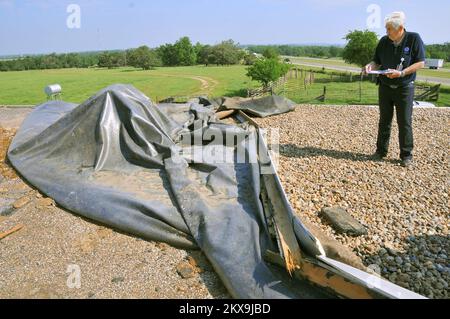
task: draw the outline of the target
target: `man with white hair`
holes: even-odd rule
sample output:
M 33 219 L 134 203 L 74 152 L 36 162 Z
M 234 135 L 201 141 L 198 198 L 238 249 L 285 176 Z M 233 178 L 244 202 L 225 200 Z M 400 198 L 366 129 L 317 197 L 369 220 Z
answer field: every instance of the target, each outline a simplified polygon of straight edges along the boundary
M 363 72 L 366 74 L 376 70 L 389 71 L 379 77 L 379 98 L 380 116 L 378 137 L 377 144 L 377 150 L 375 154 L 375 159 L 382 159 L 386 157 L 388 153 L 394 109 L 396 106 L 397 121 L 399 129 L 399 139 L 400 145 L 402 166 L 407 167 L 411 166 L 413 162 L 413 150 L 414 146 L 412 122 L 414 91 L 414 82 L 416 78 L 416 72 L 425 66 L 425 50 L 423 42 L 419 34 L 406 31 L 405 26 L 405 14 L 402 12 L 394 12 L 387 16 L 385 21 L 387 33 L 379 42 L 372 62 L 365 66 Z

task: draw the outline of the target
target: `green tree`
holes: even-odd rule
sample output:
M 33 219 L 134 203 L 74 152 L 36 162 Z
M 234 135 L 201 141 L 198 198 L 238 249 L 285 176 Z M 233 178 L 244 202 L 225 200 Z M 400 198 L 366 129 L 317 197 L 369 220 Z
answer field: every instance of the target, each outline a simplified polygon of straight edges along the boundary
M 125 66 L 126 64 L 126 54 L 122 52 L 103 52 L 99 57 L 98 67 L 105 67 L 110 69 L 118 67 Z
M 335 46 L 331 46 L 329 49 L 329 57 L 338 57 L 340 54 L 340 48 Z
M 197 57 L 196 61 L 198 62 L 196 63 L 204 64 L 200 62 L 199 61 L 199 56 L 204 47 L 208 45 L 204 45 L 198 42 L 194 45 L 194 50 Z
M 212 47 L 211 52 L 209 56 L 209 61 L 214 63 L 218 65 L 230 65 L 237 64 L 244 58 L 245 52 L 239 48 L 238 44 L 237 44 L 232 40 L 228 40 L 222 42 L 219 44 Z
M 320 58 L 326 57 L 328 55 L 328 51 L 327 48 L 323 47 L 317 47 L 315 50 L 315 55 Z
M 148 70 L 161 65 L 161 61 L 155 51 L 146 46 L 142 46 L 138 48 L 133 50 L 128 50 L 126 54 L 127 58 L 127 64 L 134 67 L 143 69 Z
M 288 72 L 289 68 L 288 64 L 281 62 L 276 58 L 269 59 L 260 59 L 256 61 L 253 65 L 248 68 L 247 76 L 248 76 L 254 80 L 262 83 L 264 87 L 268 87 L 269 83 L 277 80 Z
M 427 45 L 426 48 L 426 52 L 427 58 L 440 59 L 444 59 L 448 62 L 450 62 L 450 43 L 448 42 L 443 44 L 439 44 Z
M 268 59 L 270 59 L 274 58 L 278 59 L 280 54 L 279 53 L 278 49 L 275 47 L 267 47 L 263 52 L 263 56 Z
M 103 67 L 112 68 L 112 61 L 111 54 L 108 52 L 103 52 L 99 57 L 99 61 L 98 65 L 99 67 Z
M 254 64 L 257 60 L 257 58 L 254 53 L 246 53 L 246 55 L 244 57 L 244 64 L 249 66 Z
M 174 66 L 178 65 L 178 60 L 175 48 L 173 44 L 166 44 L 161 46 L 157 49 L 157 51 L 159 56 L 162 61 L 164 66 Z
M 69 68 L 76 68 L 81 67 L 81 58 L 79 54 L 74 53 L 70 53 L 64 56 L 65 62 L 65 66 Z
M 103 52 L 99 57 L 98 67 L 105 67 L 110 69 L 118 67 L 121 67 L 126 65 L 126 53 L 122 52 Z
M 0 72 L 3 72 L 10 71 L 10 68 L 8 64 L 3 61 L 0 61 Z
M 198 50 L 197 57 L 197 63 L 206 65 L 207 67 L 209 64 L 214 64 L 215 61 L 212 61 L 214 63 L 211 63 L 210 57 L 212 53 L 212 47 L 208 45 L 204 45 Z
M 343 48 L 335 46 L 318 46 L 280 45 L 276 46 L 272 45 L 256 45 L 251 46 L 247 46 L 249 50 L 255 53 L 264 54 L 266 50 L 273 51 L 277 51 L 280 55 L 287 56 L 291 56 L 324 57 L 336 57 L 341 55 Z M 266 53 L 265 56 L 271 56 Z
M 372 61 L 378 41 L 377 33 L 367 30 L 362 31 L 356 30 L 348 33 L 345 38 L 348 42 L 346 46 L 343 51 L 342 55 L 346 63 L 356 64 L 362 67 L 371 61 Z
M 183 37 L 177 41 L 174 46 L 176 55 L 177 65 L 186 66 L 191 66 L 196 64 L 197 56 L 196 51 L 189 38 L 187 37 Z
M 56 69 L 61 68 L 61 65 L 60 60 L 56 54 L 54 53 L 44 56 L 43 60 L 43 64 L 44 64 L 46 69 Z
M 167 44 L 160 46 L 157 50 L 159 56 L 165 66 L 188 66 L 195 65 L 197 61 L 197 50 L 200 48 L 196 46 L 194 47 L 188 37 L 183 37 L 178 40 L 175 44 Z

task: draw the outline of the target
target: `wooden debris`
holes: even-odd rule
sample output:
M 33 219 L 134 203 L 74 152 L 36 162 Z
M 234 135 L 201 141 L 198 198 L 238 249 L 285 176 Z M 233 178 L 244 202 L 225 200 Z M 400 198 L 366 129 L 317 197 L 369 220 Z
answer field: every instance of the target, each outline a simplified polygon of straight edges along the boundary
M 26 196 L 25 196 L 21 198 L 16 201 L 13 205 L 13 206 L 15 209 L 19 209 L 23 207 L 30 202 L 30 198 Z
M 0 233 L 0 240 L 1 240 L 14 233 L 19 231 L 20 230 L 25 226 L 20 224 L 4 232 Z
M 351 282 L 347 279 L 339 275 L 320 265 L 306 259 L 302 259 L 302 268 L 297 268 L 294 272 L 295 277 L 300 280 L 306 280 L 340 296 L 345 298 L 356 299 L 373 299 L 375 298 L 368 289 L 355 283 Z M 279 254 L 267 250 L 264 255 L 264 260 L 268 262 L 281 267 L 285 268 L 285 262 Z

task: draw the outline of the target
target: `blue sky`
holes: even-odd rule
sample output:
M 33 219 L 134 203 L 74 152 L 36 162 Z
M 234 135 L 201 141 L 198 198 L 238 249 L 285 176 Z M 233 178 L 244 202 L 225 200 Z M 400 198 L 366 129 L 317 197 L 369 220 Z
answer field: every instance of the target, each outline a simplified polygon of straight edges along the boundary
M 408 16 L 407 29 L 421 33 L 426 44 L 450 42 L 450 1 L 444 0 L 309 0 L 71 0 L 0 0 L 0 55 L 14 54 L 64 52 L 131 48 L 145 44 L 154 47 L 164 43 L 172 43 L 182 36 L 189 36 L 193 42 L 197 42 L 213 44 L 230 38 L 242 44 L 309 44 L 313 43 L 344 44 L 343 38 L 350 29 L 367 29 L 367 20 L 370 14 L 366 11 L 370 4 L 376 4 L 380 10 L 382 19 L 391 11 L 404 10 Z M 81 27 L 77 29 L 69 29 L 66 22 L 70 14 L 66 11 L 69 4 L 78 4 L 81 10 Z M 383 22 L 380 28 L 373 28 L 379 35 L 384 34 Z

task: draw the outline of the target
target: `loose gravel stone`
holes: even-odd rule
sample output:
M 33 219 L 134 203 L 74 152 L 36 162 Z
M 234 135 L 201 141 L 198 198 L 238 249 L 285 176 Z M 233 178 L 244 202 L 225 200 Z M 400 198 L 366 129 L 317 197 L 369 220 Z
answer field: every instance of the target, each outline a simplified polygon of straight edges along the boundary
M 280 142 L 274 144 L 280 148 L 278 171 L 283 185 L 294 209 L 301 219 L 317 226 L 327 235 L 352 249 L 362 260 L 367 267 L 376 264 L 380 266 L 382 276 L 425 296 L 436 298 L 449 298 L 448 283 L 450 279 L 448 268 L 450 245 L 448 214 L 449 210 L 449 146 L 448 131 L 450 120 L 450 108 L 414 109 L 415 166 L 406 170 L 399 165 L 398 128 L 393 124 L 390 153 L 385 161 L 373 161 L 370 157 L 375 151 L 379 113 L 378 108 L 358 106 L 326 106 L 300 105 L 295 112 L 273 117 L 256 120 L 261 127 L 279 129 Z M 344 208 L 368 230 L 367 235 L 356 238 L 339 233 L 320 218 L 321 207 L 338 206 Z M 399 272 L 408 276 L 399 276 Z
M 321 212 L 324 217 L 339 233 L 343 233 L 348 234 L 354 236 L 359 236 L 367 234 L 367 230 L 355 219 L 349 214 L 348 214 L 346 210 L 340 207 L 324 207 Z M 359 239 L 355 240 L 356 245 L 360 244 Z
M 381 275 L 395 283 L 431 298 L 449 298 L 450 271 L 448 258 L 450 247 L 448 214 L 449 208 L 449 155 L 448 124 L 450 120 L 450 109 L 418 109 L 414 111 L 415 165 L 408 170 L 399 166 L 398 156 L 397 127 L 393 126 L 390 154 L 386 161 L 373 162 L 369 157 L 374 151 L 377 132 L 378 109 L 359 106 L 325 106 L 301 105 L 293 113 L 257 120 L 262 127 L 280 128 L 280 142 L 279 175 L 294 210 L 301 219 L 355 252 L 366 266 L 378 265 Z M 105 232 L 103 228 L 53 206 L 24 205 L 19 213 L 0 221 L 5 228 L 21 223 L 27 227 L 15 236 L 1 241 L 0 258 L 0 298 L 178 298 L 182 297 L 195 298 L 229 297 L 217 276 L 207 264 L 203 273 L 197 275 L 193 265 L 185 261 L 190 253 L 163 244 L 147 242 L 116 232 Z M 3 196 L 16 200 L 30 192 L 29 186 L 20 181 L 12 168 L 3 161 L 9 141 L 16 131 L 0 129 L 0 187 Z M 319 213 L 324 206 L 338 206 L 344 208 L 368 230 L 367 235 L 357 238 L 341 234 L 322 222 Z M 67 266 L 74 264 L 80 266 L 82 273 L 82 289 L 68 289 L 67 284 Z M 179 263 L 187 263 L 193 271 L 193 277 L 183 280 L 174 270 Z M 125 280 L 115 283 L 111 280 L 120 277 Z
M 178 264 L 176 269 L 178 274 L 184 279 L 186 279 L 191 278 L 195 276 L 195 270 L 193 266 L 190 263 L 186 262 L 182 262 Z

